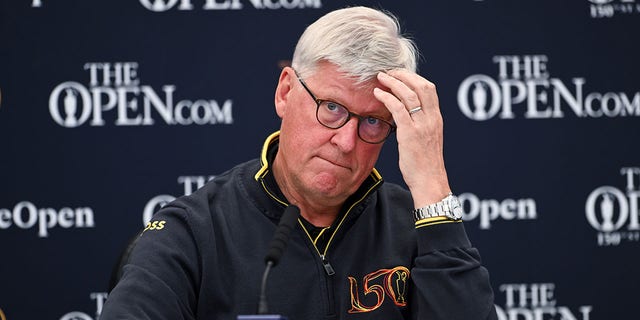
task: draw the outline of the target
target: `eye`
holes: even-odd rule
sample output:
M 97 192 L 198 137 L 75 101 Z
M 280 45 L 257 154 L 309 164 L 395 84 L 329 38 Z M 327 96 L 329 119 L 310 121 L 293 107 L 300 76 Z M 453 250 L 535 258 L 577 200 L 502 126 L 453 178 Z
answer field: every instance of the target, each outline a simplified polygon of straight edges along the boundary
M 368 125 L 376 126 L 381 124 L 379 123 L 382 122 L 378 119 L 373 117 L 367 117 L 366 120 Z
M 333 102 L 327 102 L 326 104 L 326 108 L 328 111 L 339 112 L 341 108 L 341 106 Z

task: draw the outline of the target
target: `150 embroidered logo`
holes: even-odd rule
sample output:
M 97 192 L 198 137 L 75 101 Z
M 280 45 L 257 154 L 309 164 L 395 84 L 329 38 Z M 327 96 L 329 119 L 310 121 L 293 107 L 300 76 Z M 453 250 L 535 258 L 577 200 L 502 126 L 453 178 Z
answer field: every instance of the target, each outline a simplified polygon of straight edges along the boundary
M 351 305 L 351 309 L 347 312 L 352 313 L 357 313 L 370 312 L 380 307 L 383 303 L 386 297 L 391 298 L 394 304 L 401 307 L 406 306 L 407 282 L 409 278 L 410 272 L 407 267 L 401 266 L 390 269 L 381 269 L 364 276 L 362 283 L 364 295 L 361 300 L 357 280 L 353 277 L 348 277 L 350 283 Z M 376 302 L 369 306 L 365 305 L 365 296 L 367 302 Z

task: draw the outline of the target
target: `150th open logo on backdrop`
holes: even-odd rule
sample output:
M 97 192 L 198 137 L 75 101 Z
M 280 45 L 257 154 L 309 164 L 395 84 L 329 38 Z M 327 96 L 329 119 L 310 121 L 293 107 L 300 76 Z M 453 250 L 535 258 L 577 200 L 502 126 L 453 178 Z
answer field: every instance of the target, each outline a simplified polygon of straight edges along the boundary
M 624 15 L 636 14 L 640 14 L 640 4 L 635 0 L 588 0 L 589 4 L 589 12 L 592 18 L 611 18 Z
M 597 242 L 599 246 L 617 246 L 623 243 L 633 242 L 636 243 L 640 242 L 640 219 L 639 215 L 640 183 L 640 167 L 623 167 L 620 170 L 622 188 L 613 186 L 599 186 L 588 195 L 585 206 L 586 217 L 589 224 L 597 231 Z

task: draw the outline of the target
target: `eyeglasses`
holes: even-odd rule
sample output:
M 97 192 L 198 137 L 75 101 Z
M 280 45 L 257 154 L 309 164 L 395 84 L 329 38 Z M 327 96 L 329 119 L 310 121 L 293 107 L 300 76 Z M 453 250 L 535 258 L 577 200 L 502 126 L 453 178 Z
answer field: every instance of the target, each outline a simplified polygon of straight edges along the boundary
M 365 142 L 373 144 L 381 143 L 389 136 L 392 131 L 395 131 L 396 126 L 384 120 L 375 117 L 367 116 L 363 116 L 350 112 L 347 108 L 342 105 L 332 101 L 319 99 L 313 94 L 302 79 L 296 74 L 298 79 L 307 92 L 308 92 L 317 105 L 316 113 L 316 117 L 319 123 L 328 128 L 337 129 L 343 127 L 353 117 L 358 118 L 358 137 Z

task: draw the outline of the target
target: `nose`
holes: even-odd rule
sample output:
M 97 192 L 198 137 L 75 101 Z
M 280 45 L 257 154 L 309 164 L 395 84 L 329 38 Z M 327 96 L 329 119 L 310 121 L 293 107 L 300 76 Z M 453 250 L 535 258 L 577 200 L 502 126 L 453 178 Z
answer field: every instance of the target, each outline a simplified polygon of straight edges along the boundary
M 347 123 L 338 129 L 334 129 L 335 133 L 332 138 L 331 141 L 334 145 L 338 146 L 342 152 L 348 153 L 354 149 L 359 139 L 358 134 L 358 124 L 359 126 L 358 118 L 352 117 Z

